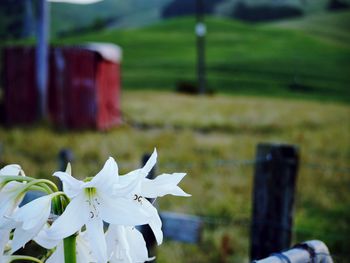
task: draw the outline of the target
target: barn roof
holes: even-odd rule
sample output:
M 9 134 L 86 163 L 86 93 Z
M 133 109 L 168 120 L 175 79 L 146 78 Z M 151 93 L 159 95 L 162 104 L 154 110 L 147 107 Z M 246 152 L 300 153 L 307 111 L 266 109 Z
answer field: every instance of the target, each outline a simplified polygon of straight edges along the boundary
M 117 45 L 109 43 L 89 43 L 82 46 L 82 47 L 89 50 L 94 51 L 100 54 L 103 59 L 116 63 L 120 62 L 122 58 L 122 49 Z

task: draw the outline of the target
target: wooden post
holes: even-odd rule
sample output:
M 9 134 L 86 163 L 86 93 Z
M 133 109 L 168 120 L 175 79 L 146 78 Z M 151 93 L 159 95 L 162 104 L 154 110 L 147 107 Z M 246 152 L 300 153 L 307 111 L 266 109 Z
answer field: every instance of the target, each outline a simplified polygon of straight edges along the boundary
M 251 248 L 250 255 L 252 260 L 264 258 L 268 256 L 272 253 L 281 251 L 290 247 L 293 216 L 294 193 L 299 160 L 299 151 L 297 147 L 291 145 L 269 144 L 258 144 L 257 151 L 254 183 L 253 204 L 253 217 L 251 229 Z
M 73 161 L 74 157 L 74 155 L 72 151 L 71 150 L 67 148 L 62 148 L 64 149 L 61 149 L 58 155 L 58 167 L 59 171 L 65 171 L 68 163 Z M 62 183 L 60 179 L 58 182 L 58 186 L 59 190 L 62 190 Z
M 38 94 L 39 103 L 38 108 L 38 119 L 45 119 L 47 116 L 47 92 L 48 70 L 48 49 L 49 27 L 49 1 L 45 0 L 38 0 L 38 11 L 37 32 L 36 58 L 36 78 Z
M 147 225 L 143 225 L 140 230 L 144 237 L 149 255 L 149 257 L 157 256 L 156 255 L 156 250 L 157 244 L 156 239 L 151 228 Z M 150 158 L 151 154 L 144 154 L 141 161 L 142 162 L 142 166 L 144 166 L 149 158 Z M 156 166 L 154 166 L 152 170 L 149 173 L 147 177 L 149 179 L 153 179 L 155 178 L 155 174 Z M 155 201 L 154 199 L 153 199 L 148 199 L 153 205 Z M 156 263 L 156 259 L 147 262 Z

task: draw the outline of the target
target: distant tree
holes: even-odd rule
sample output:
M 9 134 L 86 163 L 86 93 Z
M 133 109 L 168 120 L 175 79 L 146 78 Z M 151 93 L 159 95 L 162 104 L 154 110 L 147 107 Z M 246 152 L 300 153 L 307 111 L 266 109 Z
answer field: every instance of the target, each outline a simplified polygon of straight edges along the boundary
M 340 10 L 350 8 L 350 4 L 340 0 L 331 0 L 328 5 L 328 9 L 331 10 Z
M 23 33 L 23 25 L 25 17 L 25 1 L 11 0 L 1 0 L 0 3 L 0 39 L 20 38 Z
M 233 12 L 233 17 L 241 20 L 255 22 L 277 20 L 286 18 L 302 16 L 303 14 L 301 9 L 294 6 L 282 5 L 270 5 L 266 4 L 262 5 L 250 5 L 240 0 L 236 5 Z
M 196 10 L 196 0 L 174 0 L 164 8 L 162 12 L 162 17 L 171 17 L 195 14 Z M 209 14 L 213 13 L 214 9 L 219 3 L 223 1 L 224 0 L 205 0 L 204 3 L 204 13 Z

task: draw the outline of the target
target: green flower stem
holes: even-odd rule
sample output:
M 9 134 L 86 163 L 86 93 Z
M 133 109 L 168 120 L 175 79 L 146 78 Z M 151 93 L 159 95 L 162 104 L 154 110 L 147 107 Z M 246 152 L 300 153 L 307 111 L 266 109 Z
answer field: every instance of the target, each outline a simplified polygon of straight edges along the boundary
M 32 181 L 36 179 L 31 177 L 25 176 L 12 176 L 2 175 L 1 179 L 6 182 L 11 181 Z
M 19 260 L 31 261 L 33 262 L 42 263 L 44 262 L 36 258 L 29 256 L 16 255 L 14 256 L 10 256 L 10 262 L 16 261 Z
M 39 185 L 39 184 L 47 189 L 47 192 L 50 193 L 57 192 L 58 190 L 57 186 L 52 181 L 45 179 L 36 179 L 31 177 L 23 176 L 2 176 L 1 179 L 0 187 L 11 181 L 28 182 L 29 182 L 26 188 L 32 185 Z
M 50 194 L 54 192 L 57 192 L 58 190 L 56 185 L 50 181 L 45 179 L 34 179 L 36 180 L 32 180 L 25 185 L 22 190 L 21 193 L 23 193 L 25 192 L 33 186 L 38 185 L 44 188 L 48 194 Z M 50 186 L 52 187 L 49 187 Z
M 58 191 L 60 192 L 55 192 L 53 195 L 52 201 L 53 205 L 53 210 L 55 214 L 60 215 L 62 214 L 70 201 L 69 199 L 64 192 Z
M 76 263 L 76 235 L 74 234 L 64 239 L 64 255 L 65 263 Z

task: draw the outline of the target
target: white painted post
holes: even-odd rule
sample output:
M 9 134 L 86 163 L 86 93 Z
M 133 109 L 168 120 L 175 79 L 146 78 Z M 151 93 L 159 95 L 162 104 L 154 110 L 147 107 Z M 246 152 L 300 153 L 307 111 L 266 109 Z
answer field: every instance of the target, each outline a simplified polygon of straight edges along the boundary
M 47 118 L 47 93 L 48 71 L 48 49 L 49 27 L 49 20 L 50 22 L 49 13 L 49 2 L 45 0 L 38 0 L 38 10 L 37 33 L 36 58 L 36 79 L 38 94 L 38 103 L 39 101 L 38 110 L 38 115 L 39 119 Z
M 333 261 L 329 251 L 326 245 L 322 241 L 316 240 L 308 241 L 296 246 L 290 250 L 279 253 L 272 254 L 272 255 L 264 259 L 253 261 L 253 263 L 303 263 L 307 262 L 320 263 L 333 263 Z

